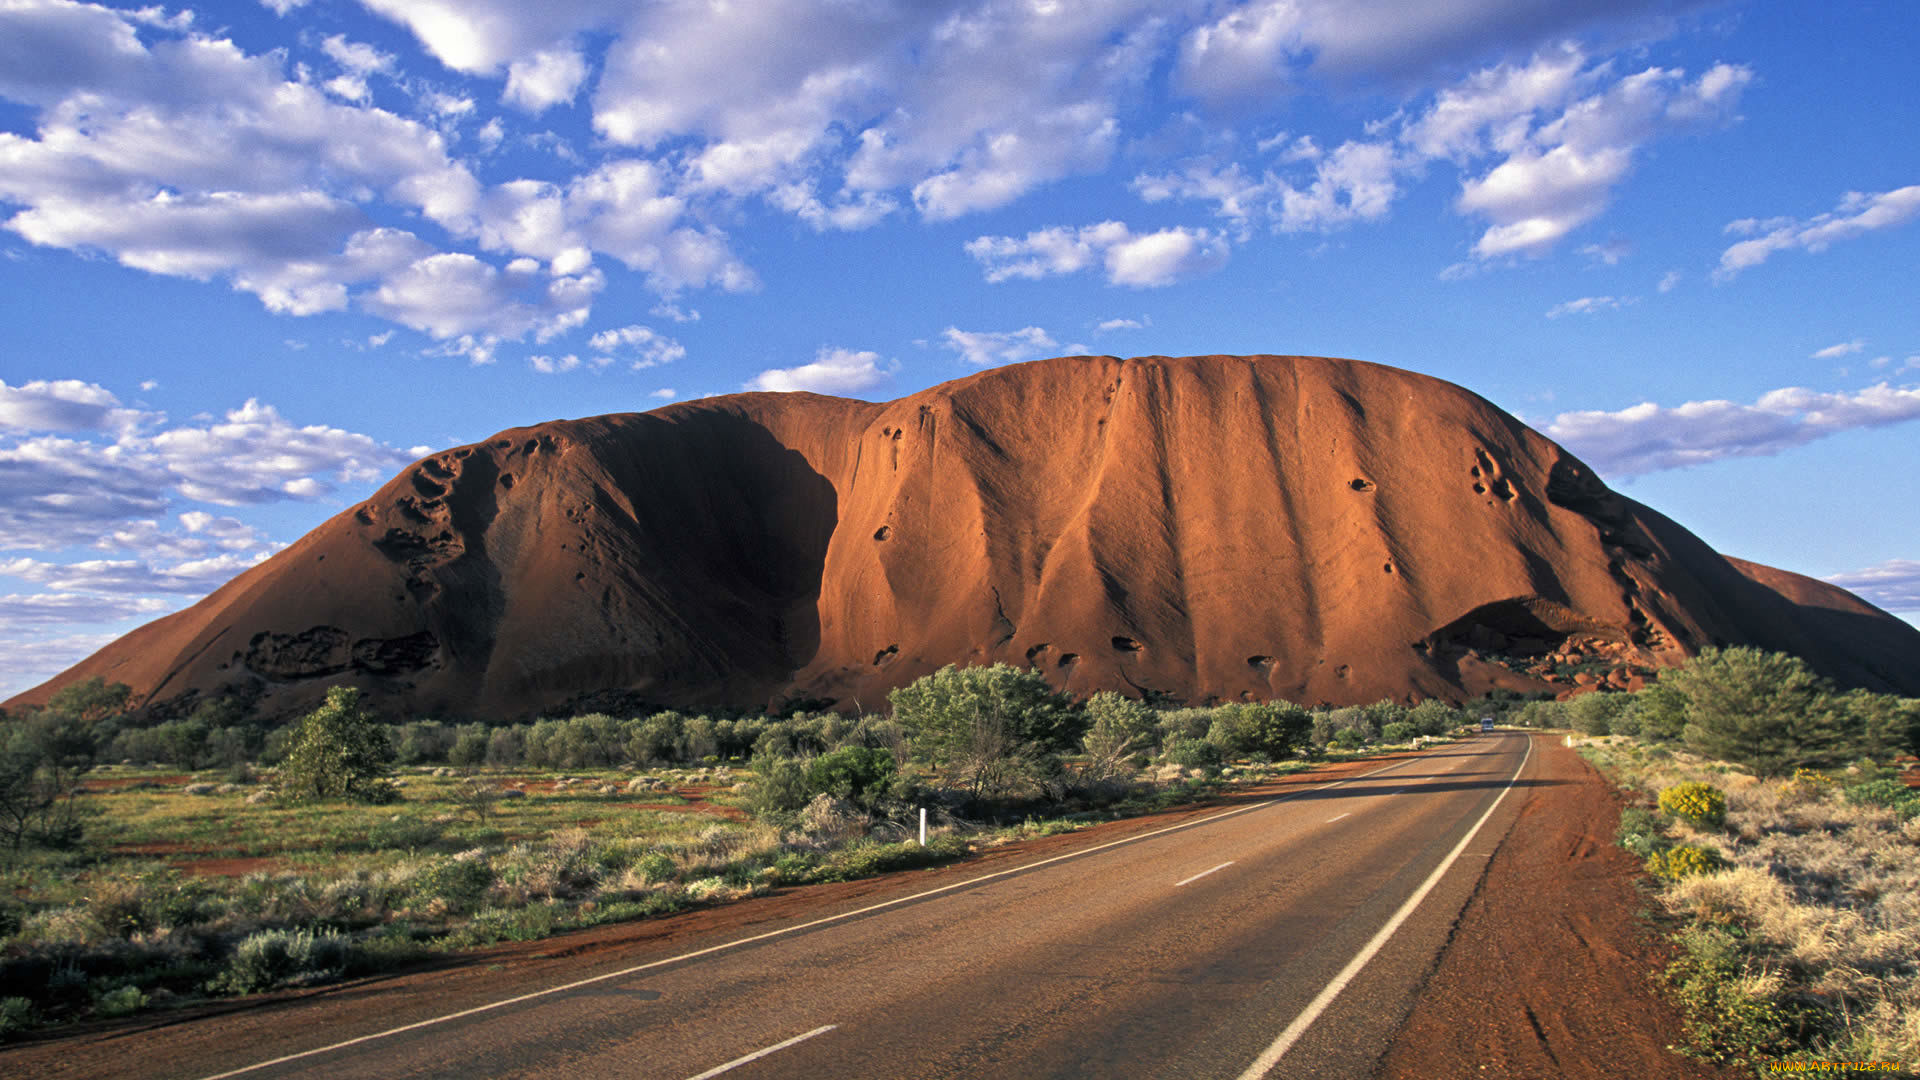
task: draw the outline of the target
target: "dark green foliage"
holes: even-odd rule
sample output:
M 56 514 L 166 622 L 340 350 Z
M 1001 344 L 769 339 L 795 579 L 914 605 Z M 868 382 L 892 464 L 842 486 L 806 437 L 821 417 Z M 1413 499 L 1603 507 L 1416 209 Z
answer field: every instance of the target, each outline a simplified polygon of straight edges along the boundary
M 1666 820 L 1654 811 L 1641 807 L 1627 807 L 1622 812 L 1616 839 L 1620 846 L 1643 860 L 1654 854 L 1671 846 L 1671 842 L 1664 835 Z
M 1039 672 L 997 663 L 990 667 L 947 667 L 890 693 L 895 719 L 903 728 L 912 758 L 942 771 L 976 798 L 1001 797 L 1033 783 L 1044 784 L 1060 772 L 1056 754 L 1073 747 L 1078 740 L 1080 716 L 1064 695 L 1054 690 Z
M 1670 741 L 1681 739 L 1686 722 L 1687 696 L 1671 681 L 1664 677 L 1631 695 L 1631 705 L 1627 712 L 1637 727 L 1638 734 L 1645 738 Z
M 416 906 L 440 903 L 450 912 L 458 914 L 474 911 L 496 879 L 493 869 L 484 859 L 472 859 L 455 856 L 429 862 L 412 879 L 413 900 Z
M 1573 728 L 1583 734 L 1597 736 L 1615 733 L 1615 719 L 1632 708 L 1632 698 L 1625 694 L 1599 691 L 1590 691 L 1565 704 L 1565 713 Z
M 1385 725 L 1382 731 L 1383 740 L 1390 743 L 1396 743 L 1407 742 L 1413 739 L 1417 733 L 1417 726 L 1410 721 L 1397 721 Z
M 1168 762 L 1189 769 L 1195 768 L 1204 769 L 1210 772 L 1218 770 L 1226 759 L 1224 753 L 1218 744 L 1208 739 L 1177 737 L 1166 745 L 1165 756 Z
M 898 777 L 897 764 L 889 750 L 848 745 L 815 758 L 807 765 L 806 782 L 808 791 L 813 795 L 825 794 L 846 799 L 862 809 L 871 811 L 881 801 L 892 794 Z
M 1217 707 L 1208 738 L 1229 755 L 1261 754 L 1274 761 L 1288 759 L 1308 745 L 1312 732 L 1313 716 L 1308 710 L 1287 701 L 1255 704 L 1230 704 Z
M 82 834 L 81 813 L 74 797 L 82 776 L 94 767 L 101 747 L 129 700 L 129 687 L 92 678 L 66 687 L 53 695 L 47 707 L 6 718 L 0 725 L 0 838 L 14 854 L 29 844 L 68 848 L 78 843 Z
M 1843 735 L 1830 685 L 1798 658 L 1742 646 L 1725 649 L 1708 648 L 1683 667 L 1666 673 L 1661 680 L 1686 698 L 1684 738 L 1691 747 L 1708 756 L 1749 766 L 1763 778 L 1788 774 L 1798 767 L 1816 768 L 1834 765 L 1850 756 L 1850 741 Z
M 1410 709 L 1408 720 L 1415 725 L 1418 735 L 1439 736 L 1445 734 L 1463 722 L 1462 712 L 1436 699 L 1427 699 Z
M 490 734 L 481 724 L 462 726 L 448 751 L 447 758 L 450 764 L 463 767 L 471 767 L 486 763 Z
M 1682 931 L 1679 937 L 1682 954 L 1668 966 L 1663 977 L 1675 1001 L 1681 1006 L 1694 1051 L 1710 1060 L 1737 1065 L 1781 1058 L 1807 1044 L 1820 1027 L 1818 1016 L 1808 1008 L 1787 1006 L 1746 990 L 1747 961 L 1738 929 L 1697 925 Z
M 1851 785 L 1844 789 L 1844 795 L 1847 801 L 1855 805 L 1880 807 L 1895 810 L 1907 819 L 1920 814 L 1920 795 L 1899 779 L 1884 778 Z
M 806 763 L 794 758 L 773 754 L 755 756 L 751 764 L 754 775 L 747 792 L 747 807 L 757 816 L 790 823 L 793 816 L 811 800 Z
M 361 706 L 358 689 L 336 686 L 328 690 L 326 703 L 302 719 L 277 779 L 281 795 L 295 801 L 346 799 L 374 802 L 390 801 L 395 791 L 385 777 L 394 753 L 383 730 Z

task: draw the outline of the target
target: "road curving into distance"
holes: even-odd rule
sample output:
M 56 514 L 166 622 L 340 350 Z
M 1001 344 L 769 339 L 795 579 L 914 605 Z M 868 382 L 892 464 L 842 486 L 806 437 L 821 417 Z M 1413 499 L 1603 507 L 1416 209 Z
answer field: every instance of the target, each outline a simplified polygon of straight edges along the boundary
M 88 1053 L 0 1055 L 0 1066 L 33 1065 L 30 1075 L 90 1075 L 105 1050 L 120 1062 L 113 1075 L 179 1078 L 575 1076 L 652 1078 L 1143 1077 L 1369 1077 L 1390 1045 L 1494 849 L 1513 824 L 1519 802 L 1508 791 L 1541 784 L 1526 735 L 1499 733 L 1471 738 L 1229 808 L 1184 815 L 1119 836 L 1092 829 L 1030 858 L 904 876 L 836 903 L 703 935 L 666 935 L 487 980 L 471 971 L 439 993 L 431 977 L 403 996 L 387 989 L 381 1008 L 348 1008 L 349 988 L 236 1016 L 93 1039 Z

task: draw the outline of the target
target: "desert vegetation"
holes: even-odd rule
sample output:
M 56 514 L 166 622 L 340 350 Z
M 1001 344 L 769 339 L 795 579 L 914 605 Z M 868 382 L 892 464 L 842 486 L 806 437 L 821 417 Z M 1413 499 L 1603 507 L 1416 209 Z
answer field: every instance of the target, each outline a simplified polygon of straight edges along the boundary
M 1778 1061 L 1915 1061 L 1920 1054 L 1920 794 L 1892 764 L 1920 746 L 1920 700 L 1835 690 L 1790 658 L 1731 648 L 1708 652 L 1646 690 L 1608 700 L 1523 705 L 1516 712 L 1533 721 L 1562 721 L 1582 732 L 1580 749 L 1635 800 L 1622 814 L 1618 843 L 1645 861 L 1655 901 L 1674 931 L 1679 953 L 1660 981 L 1686 1012 L 1692 1052 L 1717 1061 L 1757 1067 Z
M 203 999 L 302 986 L 384 969 L 439 951 L 519 940 L 735 899 L 787 885 L 835 881 L 951 860 L 976 849 L 1199 798 L 1221 788 L 1455 730 L 1463 714 L 1439 702 L 1311 710 L 1283 702 L 1190 707 L 1102 693 L 1078 703 L 1053 690 L 1038 673 L 1000 666 L 944 669 L 895 692 L 887 715 L 656 712 L 620 717 L 598 712 L 501 725 L 422 720 L 380 724 L 352 689 L 338 688 L 298 723 L 268 729 L 228 699 L 202 702 L 184 717 L 144 725 L 119 686 L 82 682 L 40 709 L 3 719 L 6 831 L 0 902 L 0 1032 Z M 933 824 L 924 848 L 915 835 L 922 806 Z

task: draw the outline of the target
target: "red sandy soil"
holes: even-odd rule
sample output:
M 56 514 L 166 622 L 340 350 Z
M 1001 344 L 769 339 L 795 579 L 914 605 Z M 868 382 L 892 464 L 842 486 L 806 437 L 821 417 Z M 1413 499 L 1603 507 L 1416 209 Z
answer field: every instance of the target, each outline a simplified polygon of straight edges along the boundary
M 1752 1073 L 1720 1068 L 1667 1050 L 1684 1042 L 1680 1013 L 1653 990 L 1650 979 L 1674 954 L 1641 915 L 1654 901 L 1639 890 L 1640 863 L 1613 843 L 1623 800 L 1588 764 L 1550 737 L 1538 737 L 1535 746 L 1543 778 L 1557 785 L 1527 788 L 1516 823 L 1499 848 L 1378 1076 L 1382 1080 L 1428 1080 L 1435 1077 L 1560 1078 L 1567 1080 L 1648 1080 L 1750 1077 Z
M 1607 489 L 1581 461 L 1462 387 L 1381 365 L 1314 357 L 1063 357 L 990 370 L 882 404 L 804 394 L 744 394 L 512 430 L 419 460 L 374 494 L 191 608 L 142 627 L 13 703 L 38 702 L 73 680 L 97 676 L 131 685 L 138 701 L 188 708 L 195 694 L 240 693 L 273 717 L 309 709 L 331 684 L 357 684 L 387 714 L 522 718 L 551 707 L 626 709 L 817 698 L 874 708 L 890 690 L 948 663 L 1033 663 L 1069 692 L 1158 690 L 1189 701 L 1275 698 L 1341 704 L 1545 687 L 1535 662 L 1558 654 L 1600 674 L 1673 665 L 1712 641 L 1792 651 L 1845 684 L 1920 694 L 1920 631 L 1825 583 L 1723 557 L 1668 519 Z

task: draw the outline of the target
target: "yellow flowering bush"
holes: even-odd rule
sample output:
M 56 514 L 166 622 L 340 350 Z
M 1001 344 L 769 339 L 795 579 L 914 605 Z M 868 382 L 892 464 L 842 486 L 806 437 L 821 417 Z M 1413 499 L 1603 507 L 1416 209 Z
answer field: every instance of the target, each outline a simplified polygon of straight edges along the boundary
M 1680 845 L 1665 851 L 1656 851 L 1647 858 L 1646 870 L 1653 876 L 1671 881 L 1677 881 L 1685 877 L 1710 873 L 1723 868 L 1726 864 L 1716 850 L 1689 845 Z
M 1725 793 L 1709 784 L 1699 782 L 1685 782 L 1662 790 L 1657 799 L 1661 810 L 1687 821 L 1699 828 L 1717 830 L 1724 825 L 1727 805 Z

